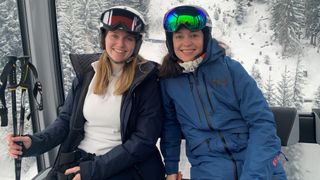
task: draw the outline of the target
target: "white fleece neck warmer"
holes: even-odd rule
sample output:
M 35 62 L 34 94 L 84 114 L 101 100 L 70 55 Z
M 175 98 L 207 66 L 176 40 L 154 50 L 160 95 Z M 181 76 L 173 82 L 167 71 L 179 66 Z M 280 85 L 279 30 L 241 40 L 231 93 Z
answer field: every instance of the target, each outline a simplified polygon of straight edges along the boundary
M 201 56 L 196 59 L 191 61 L 178 63 L 184 70 L 182 71 L 185 73 L 194 72 L 202 61 L 203 59 L 203 57 Z

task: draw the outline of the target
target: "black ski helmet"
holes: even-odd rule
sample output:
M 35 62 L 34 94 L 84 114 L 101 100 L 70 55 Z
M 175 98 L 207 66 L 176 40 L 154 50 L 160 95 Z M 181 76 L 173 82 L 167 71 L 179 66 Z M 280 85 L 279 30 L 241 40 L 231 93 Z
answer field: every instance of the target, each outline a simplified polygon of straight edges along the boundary
M 210 17 L 206 10 L 198 6 L 190 5 L 181 5 L 183 6 L 178 6 L 167 11 L 164 17 L 163 22 L 163 26 L 165 30 L 166 38 L 166 44 L 170 57 L 175 60 L 179 60 L 178 59 L 174 52 L 173 45 L 173 32 L 174 32 L 178 31 L 181 27 L 185 27 L 190 30 L 200 30 L 203 32 L 204 36 L 203 52 L 201 53 L 205 53 L 209 39 L 213 38 L 212 37 L 211 35 L 212 29 L 212 22 Z M 179 19 L 179 16 L 187 16 L 185 15 L 193 17 L 192 18 L 193 22 L 196 22 L 196 25 L 193 25 L 189 24 L 188 20 Z M 169 26 L 173 24 L 172 23 L 177 27 L 171 28 Z M 169 18 L 173 18 L 171 17 L 176 18 L 173 20 Z
M 125 6 L 116 6 L 111 8 L 110 8 L 105 11 L 101 14 L 100 21 L 100 33 L 101 41 L 100 41 L 102 50 L 103 49 L 105 49 L 105 37 L 108 31 L 114 31 L 120 29 L 125 31 L 130 34 L 134 35 L 136 39 L 136 43 L 135 48 L 131 57 L 135 57 L 138 55 L 142 42 L 142 36 L 145 32 L 145 28 L 146 24 L 144 19 L 143 17 L 139 12 L 132 8 Z

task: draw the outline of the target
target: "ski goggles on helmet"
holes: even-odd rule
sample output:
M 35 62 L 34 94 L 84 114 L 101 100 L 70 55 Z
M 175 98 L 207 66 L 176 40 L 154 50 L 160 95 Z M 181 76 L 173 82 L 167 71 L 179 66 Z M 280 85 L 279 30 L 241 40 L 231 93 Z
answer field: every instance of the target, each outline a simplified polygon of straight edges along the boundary
M 201 8 L 192 6 L 180 6 L 170 10 L 165 14 L 163 22 L 164 29 L 168 32 L 174 32 L 178 30 L 182 25 L 191 31 L 200 30 L 207 26 L 211 27 L 210 20 L 208 20 L 207 14 L 205 10 Z
M 106 10 L 101 16 L 100 23 L 101 21 L 100 27 L 109 30 L 115 30 L 120 29 L 133 33 L 143 33 L 144 31 L 145 23 L 140 14 L 132 9 L 127 7 L 124 8 L 122 7 L 115 8 L 117 7 Z

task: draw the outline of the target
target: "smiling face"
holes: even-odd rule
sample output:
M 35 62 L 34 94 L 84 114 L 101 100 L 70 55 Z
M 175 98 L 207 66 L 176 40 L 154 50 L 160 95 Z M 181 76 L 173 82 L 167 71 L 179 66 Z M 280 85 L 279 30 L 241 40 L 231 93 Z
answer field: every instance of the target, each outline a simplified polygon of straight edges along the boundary
M 114 31 L 109 31 L 106 36 L 105 39 L 105 48 L 107 53 L 114 63 L 121 63 L 126 61 L 132 54 L 134 50 L 136 42 L 136 40 L 134 36 L 122 30 L 116 30 Z
M 173 45 L 175 54 L 178 58 L 184 62 L 195 60 L 195 58 L 203 52 L 203 48 L 204 36 L 202 31 L 201 30 L 195 31 L 191 31 L 185 28 L 183 28 L 178 31 L 173 33 Z

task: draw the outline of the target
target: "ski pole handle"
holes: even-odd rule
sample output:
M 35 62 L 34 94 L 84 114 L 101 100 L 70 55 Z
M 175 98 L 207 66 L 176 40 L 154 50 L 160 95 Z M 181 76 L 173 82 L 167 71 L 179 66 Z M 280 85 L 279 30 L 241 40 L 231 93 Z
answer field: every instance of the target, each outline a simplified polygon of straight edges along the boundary
M 9 59 L 8 63 L 9 63 L 11 68 L 10 70 L 9 77 L 9 81 L 8 88 L 11 92 L 12 104 L 12 111 L 13 129 L 13 135 L 16 136 L 17 134 L 17 115 L 16 98 L 16 92 L 17 84 L 16 69 L 16 65 L 17 57 L 15 56 L 8 56 L 7 58 Z

